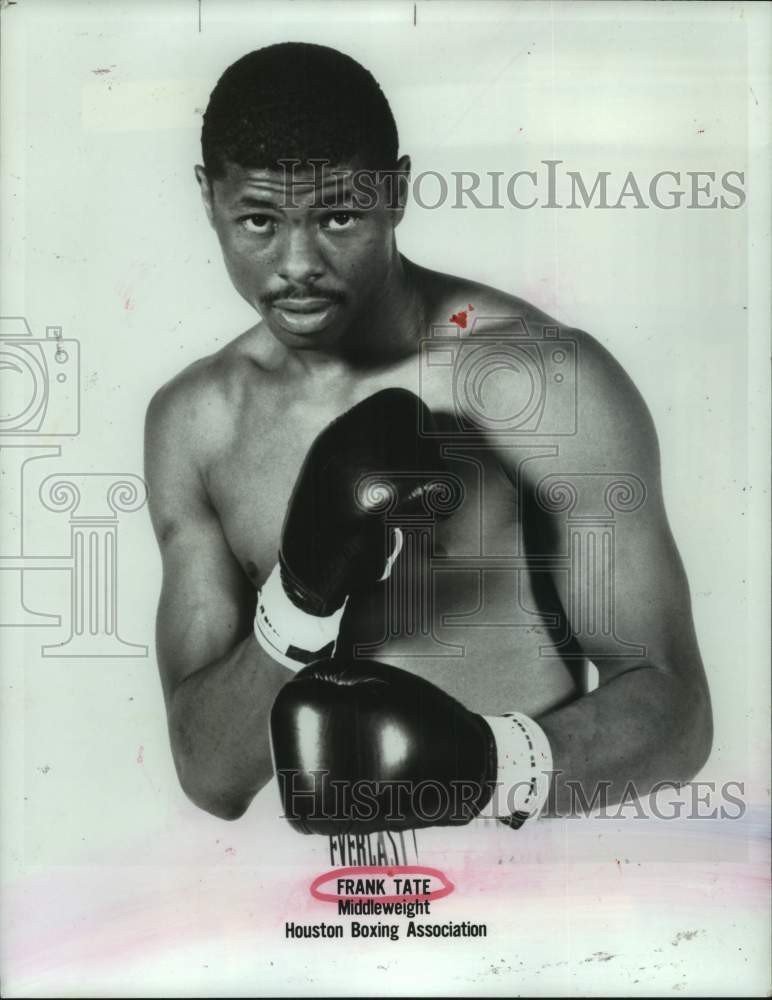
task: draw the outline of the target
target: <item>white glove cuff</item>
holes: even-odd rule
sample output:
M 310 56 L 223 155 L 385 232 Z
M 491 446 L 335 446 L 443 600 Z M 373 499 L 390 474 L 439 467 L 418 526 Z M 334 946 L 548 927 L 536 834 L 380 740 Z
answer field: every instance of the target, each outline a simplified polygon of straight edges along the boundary
M 348 598 L 338 610 L 329 616 L 316 616 L 300 610 L 285 593 L 281 580 L 278 562 L 263 586 L 258 592 L 254 630 L 255 636 L 261 648 L 273 658 L 293 671 L 297 671 L 314 660 L 330 657 L 334 652 L 341 621 Z
M 495 788 L 492 798 L 479 815 L 484 818 L 508 818 L 512 826 L 519 826 L 525 819 L 537 817 L 546 803 L 552 778 L 553 765 L 551 749 L 547 736 L 536 721 L 520 713 L 512 713 L 499 717 L 484 717 L 494 734 L 498 762 Z

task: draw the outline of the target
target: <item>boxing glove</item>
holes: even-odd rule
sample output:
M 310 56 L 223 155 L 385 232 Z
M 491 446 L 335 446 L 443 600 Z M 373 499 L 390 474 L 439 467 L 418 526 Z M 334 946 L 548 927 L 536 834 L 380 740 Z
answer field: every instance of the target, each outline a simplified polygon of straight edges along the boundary
M 422 498 L 436 487 L 444 466 L 436 439 L 421 432 L 432 425 L 431 413 L 415 393 L 395 388 L 375 393 L 336 419 L 319 434 L 306 456 L 290 498 L 283 527 L 277 565 L 258 595 L 255 635 L 265 650 L 292 669 L 333 653 L 346 597 L 353 591 L 385 577 L 398 551 L 402 533 L 387 527 L 385 515 L 392 517 L 422 511 Z
M 517 827 L 530 815 L 537 814 L 546 799 L 552 767 L 548 739 L 535 721 L 519 714 L 491 719 L 471 712 L 431 682 L 395 667 L 373 661 L 323 660 L 306 667 L 281 689 L 272 708 L 270 723 L 272 751 L 285 819 L 299 832 L 325 834 L 357 833 L 464 824 L 479 814 L 500 817 Z

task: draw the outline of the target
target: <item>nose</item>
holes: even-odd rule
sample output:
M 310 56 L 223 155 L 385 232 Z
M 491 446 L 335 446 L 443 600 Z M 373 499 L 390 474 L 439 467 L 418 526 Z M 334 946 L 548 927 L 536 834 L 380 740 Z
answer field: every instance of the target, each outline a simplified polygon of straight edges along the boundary
M 318 279 L 324 272 L 324 265 L 312 233 L 302 226 L 290 226 L 286 234 L 278 268 L 279 275 L 288 282 L 302 285 Z

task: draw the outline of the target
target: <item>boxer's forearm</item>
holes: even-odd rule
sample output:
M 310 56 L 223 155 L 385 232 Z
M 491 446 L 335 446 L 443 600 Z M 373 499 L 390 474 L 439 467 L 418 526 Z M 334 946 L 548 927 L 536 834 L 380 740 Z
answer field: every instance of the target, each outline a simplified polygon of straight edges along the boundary
M 572 704 L 541 717 L 539 722 L 551 742 L 555 775 L 546 815 L 567 815 L 583 808 L 582 803 L 616 804 L 634 794 L 638 797 L 648 795 L 653 786 L 662 781 L 684 782 L 692 779 L 707 760 L 712 742 L 712 715 L 707 687 L 701 679 L 686 680 L 654 667 L 642 667 L 618 676 Z
M 168 714 L 171 745 L 180 782 L 188 797 L 202 808 L 224 819 L 235 819 L 242 815 L 255 795 L 272 777 L 272 765 L 269 742 L 269 715 L 276 694 L 292 675 L 290 671 L 273 660 L 260 649 L 253 635 L 249 635 L 228 654 L 187 677 L 176 689 L 171 697 Z

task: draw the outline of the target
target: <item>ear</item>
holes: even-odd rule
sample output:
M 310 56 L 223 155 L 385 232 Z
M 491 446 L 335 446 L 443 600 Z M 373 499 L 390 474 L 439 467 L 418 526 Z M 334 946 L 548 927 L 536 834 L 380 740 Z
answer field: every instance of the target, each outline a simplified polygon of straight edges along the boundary
M 195 176 L 197 181 L 208 220 L 211 226 L 214 228 L 214 196 L 213 183 L 209 178 L 204 167 L 200 165 L 195 165 L 194 170 Z
M 395 205 L 392 211 L 393 215 L 393 225 L 396 227 L 402 221 L 405 211 L 409 189 L 409 185 L 411 169 L 411 161 L 409 156 L 403 155 L 397 162 L 395 183 L 393 189 L 393 196 L 395 201 Z

